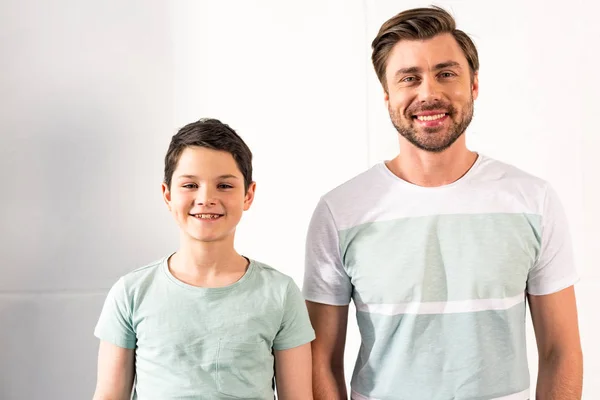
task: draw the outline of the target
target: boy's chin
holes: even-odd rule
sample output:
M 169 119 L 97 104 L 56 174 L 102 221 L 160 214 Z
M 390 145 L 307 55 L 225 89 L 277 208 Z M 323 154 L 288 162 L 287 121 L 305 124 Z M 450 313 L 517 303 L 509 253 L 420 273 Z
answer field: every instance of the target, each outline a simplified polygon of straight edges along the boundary
M 192 243 L 199 244 L 207 244 L 221 242 L 227 239 L 228 235 L 224 234 L 214 233 L 187 232 L 187 237 Z

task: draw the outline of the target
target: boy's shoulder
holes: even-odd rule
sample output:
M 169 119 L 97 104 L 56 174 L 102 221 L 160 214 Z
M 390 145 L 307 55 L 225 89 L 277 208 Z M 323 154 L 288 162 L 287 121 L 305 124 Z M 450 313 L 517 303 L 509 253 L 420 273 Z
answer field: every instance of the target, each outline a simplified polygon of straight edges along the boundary
M 119 280 L 125 289 L 129 289 L 146 286 L 153 281 L 161 271 L 161 268 L 169 256 L 166 256 L 153 261 L 135 269 L 121 276 Z
M 279 280 L 285 283 L 293 279 L 288 275 L 275 268 L 270 265 L 255 259 L 249 259 L 253 263 L 257 273 L 263 275 L 268 276 L 273 279 Z
M 281 289 L 285 291 L 287 290 L 289 285 L 291 284 L 295 285 L 295 282 L 292 277 L 265 263 L 252 259 L 250 261 L 254 264 L 255 274 L 258 276 L 259 280 L 269 285 L 269 287 L 274 288 Z

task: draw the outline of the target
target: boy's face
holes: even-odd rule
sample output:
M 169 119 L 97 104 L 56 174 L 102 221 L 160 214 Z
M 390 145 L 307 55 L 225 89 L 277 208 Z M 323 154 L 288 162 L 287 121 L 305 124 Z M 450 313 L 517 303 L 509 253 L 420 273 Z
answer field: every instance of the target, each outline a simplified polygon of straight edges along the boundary
M 163 182 L 162 189 L 164 199 L 180 228 L 182 233 L 190 239 L 205 242 L 213 242 L 233 239 L 236 227 L 240 220 L 243 212 L 249 209 L 254 198 L 255 182 L 251 183 L 246 194 L 244 188 L 244 178 L 231 153 L 199 147 L 188 147 L 182 153 L 172 177 L 170 190 Z

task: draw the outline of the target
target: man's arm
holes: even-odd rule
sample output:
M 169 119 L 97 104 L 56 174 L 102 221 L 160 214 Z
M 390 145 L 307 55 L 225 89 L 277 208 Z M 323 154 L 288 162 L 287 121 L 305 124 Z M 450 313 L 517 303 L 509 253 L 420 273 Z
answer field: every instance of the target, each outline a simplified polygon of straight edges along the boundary
M 313 394 L 315 400 L 347 400 L 347 395 L 344 372 L 344 350 L 346 338 L 348 311 L 348 306 L 334 306 L 307 301 L 307 306 L 312 325 L 315 331 L 316 338 L 312 343 L 313 377 Z
M 276 382 L 278 398 L 282 400 L 313 400 L 312 393 L 311 362 L 311 346 L 309 342 L 305 344 L 291 349 L 275 351 Z
M 98 361 L 97 384 L 93 400 L 130 400 L 135 373 L 134 360 L 134 350 L 119 347 L 105 341 L 101 341 L 99 350 Z
M 537 343 L 539 358 L 539 367 L 536 394 L 536 400 L 580 400 L 582 395 L 583 365 L 583 359 L 579 333 L 575 294 L 573 286 L 555 293 L 540 296 L 528 295 L 530 310 Z

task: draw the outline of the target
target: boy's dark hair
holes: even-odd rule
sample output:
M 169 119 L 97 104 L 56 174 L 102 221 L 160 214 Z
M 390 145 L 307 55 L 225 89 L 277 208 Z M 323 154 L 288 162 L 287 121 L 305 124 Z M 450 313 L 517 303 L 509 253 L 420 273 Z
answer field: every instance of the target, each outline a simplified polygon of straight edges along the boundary
M 246 144 L 236 132 L 230 127 L 217 119 L 209 118 L 204 118 L 189 124 L 180 129 L 172 138 L 167 152 L 165 157 L 164 178 L 164 182 L 170 190 L 172 177 L 181 155 L 186 147 L 197 146 L 222 151 L 226 151 L 232 155 L 236 163 L 244 178 L 245 191 L 247 191 L 252 180 L 252 153 Z

